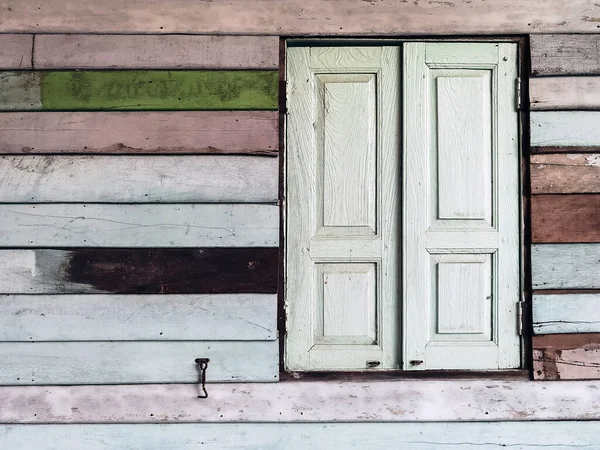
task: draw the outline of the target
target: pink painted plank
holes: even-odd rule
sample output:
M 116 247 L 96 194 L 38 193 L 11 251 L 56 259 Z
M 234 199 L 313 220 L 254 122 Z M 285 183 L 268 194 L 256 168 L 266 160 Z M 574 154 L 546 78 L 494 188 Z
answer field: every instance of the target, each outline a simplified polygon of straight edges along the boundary
M 27 34 L 0 34 L 0 70 L 11 69 L 31 69 L 33 35 Z
M 279 64 L 279 38 L 274 36 L 200 36 L 166 35 L 39 35 L 36 38 L 36 47 L 34 64 L 36 69 L 80 69 L 109 68 L 136 69 L 150 68 L 189 69 L 277 69 Z
M 278 147 L 278 119 L 277 112 L 259 111 L 223 112 L 200 111 L 196 112 L 46 112 L 0 113 L 0 153 L 103 153 L 136 154 L 153 153 L 174 154 L 178 153 L 253 154 L 276 155 Z
M 528 380 L 503 380 L 481 379 L 451 380 L 403 380 L 393 381 L 346 382 L 334 381 L 290 381 L 273 384 L 211 384 L 207 387 L 209 395 L 208 399 L 198 400 L 198 385 L 36 386 L 0 387 L 0 423 L 121 423 L 208 422 L 378 422 L 428 421 L 565 420 L 600 420 L 600 381 L 580 383 L 574 382 L 534 383 Z

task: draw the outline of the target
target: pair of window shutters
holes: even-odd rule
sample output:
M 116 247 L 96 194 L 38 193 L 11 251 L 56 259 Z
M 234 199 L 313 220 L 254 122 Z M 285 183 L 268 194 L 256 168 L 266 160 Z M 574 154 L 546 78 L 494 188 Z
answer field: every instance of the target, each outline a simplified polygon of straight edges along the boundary
M 519 298 L 519 138 L 515 91 L 517 72 L 517 46 L 510 43 L 406 43 L 400 47 L 289 47 L 287 60 L 288 100 L 286 167 L 286 297 L 287 329 L 285 361 L 288 370 L 437 369 L 484 369 L 515 368 L 520 366 L 520 344 L 515 317 Z

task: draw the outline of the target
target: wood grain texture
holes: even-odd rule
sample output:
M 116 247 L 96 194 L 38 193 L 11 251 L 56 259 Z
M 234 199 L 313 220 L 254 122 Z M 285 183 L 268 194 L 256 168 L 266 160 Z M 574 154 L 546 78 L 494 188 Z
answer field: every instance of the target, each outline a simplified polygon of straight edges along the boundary
M 600 194 L 577 194 L 575 195 L 535 195 L 531 197 L 531 220 L 532 242 L 537 243 L 589 243 L 600 242 Z
M 586 150 L 573 149 L 573 147 L 582 147 L 587 148 L 587 151 L 600 152 L 600 127 L 597 126 L 600 121 L 600 111 L 535 111 L 530 114 L 531 124 L 530 128 L 531 134 L 531 147 L 568 147 L 567 151 L 572 152 L 578 151 L 582 152 Z M 531 149 L 535 152 L 535 148 Z
M 600 289 L 600 244 L 533 244 L 532 249 L 532 289 Z
M 533 329 L 535 334 L 578 333 L 600 333 L 600 294 L 596 293 L 585 294 L 581 293 L 578 294 L 552 295 L 545 295 L 533 294 Z
M 552 334 L 533 337 L 533 365 L 534 379 L 541 380 L 557 380 L 596 379 L 600 378 L 600 334 Z
M 157 295 L 101 295 L 0 295 L 0 342 L 78 341 L 225 341 L 276 340 L 276 296 L 272 294 Z
M 536 154 L 531 156 L 530 161 L 531 190 L 533 194 L 600 193 L 600 153 L 593 154 L 573 153 L 563 153 L 559 154 Z
M 278 248 L 198 248 L 194 249 L 93 249 L 59 250 L 0 250 L 0 292 L 11 294 L 64 294 L 87 293 L 156 294 L 255 293 L 277 293 Z
M 41 92 L 40 88 L 41 76 L 39 72 L 6 72 L 0 72 L 0 111 L 36 110 L 41 109 Z
M 0 34 L 0 70 L 13 69 L 28 69 L 32 68 L 32 53 L 33 35 L 27 34 Z
M 531 78 L 529 81 L 530 105 L 530 110 L 589 110 L 600 109 L 600 77 L 590 76 L 566 77 L 551 77 Z
M 530 39 L 531 51 L 531 70 L 533 75 L 558 75 L 571 74 L 575 75 L 594 74 L 600 74 L 600 37 L 596 34 L 583 35 L 573 34 L 557 34 L 551 35 L 543 34 L 541 35 L 532 35 Z
M 55 153 L 150 154 L 154 153 L 167 154 L 189 153 L 242 154 L 276 155 L 278 148 L 278 124 L 276 112 L 260 111 L 202 111 L 182 112 L 48 112 L 0 113 L 0 153 Z
M 277 69 L 279 64 L 278 58 L 279 38 L 274 36 L 222 36 L 142 35 L 46 35 L 36 35 L 36 47 L 34 65 L 36 69 L 265 69 Z
M 329 0 L 307 2 L 302 0 L 233 0 L 226 2 L 202 2 L 190 4 L 189 0 L 170 0 L 168 9 L 158 3 L 140 4 L 135 0 L 107 0 L 101 3 L 90 0 L 46 0 L 43 4 L 15 3 L 9 0 L 1 0 L 0 9 L 5 12 L 0 23 L 0 32 L 73 33 L 127 33 L 140 34 L 163 33 L 301 35 L 325 35 L 470 34 L 587 33 L 597 33 L 598 8 L 587 0 L 572 0 L 567 4 L 560 0 L 544 0 L 542 5 L 510 0 L 497 0 L 492 3 L 484 0 L 456 0 L 444 3 L 431 1 L 415 2 L 396 0 L 381 2 L 365 2 L 361 0 L 337 0 L 333 6 Z
M 196 422 L 260 423 L 337 422 L 405 422 L 526 421 L 530 427 L 533 421 L 548 420 L 600 420 L 600 381 L 579 382 L 533 383 L 528 380 L 498 380 L 473 378 L 464 380 L 410 379 L 371 380 L 367 382 L 337 381 L 281 381 L 275 384 L 210 384 L 209 398 L 204 401 L 196 401 L 198 385 L 34 386 L 0 387 L 0 397 L 3 406 L 0 410 L 0 422 L 5 424 L 26 423 L 36 424 L 51 423 L 139 423 Z
M 0 202 L 23 203 L 69 202 L 138 203 L 276 203 L 278 196 L 278 159 L 244 156 L 112 156 L 96 155 L 92 156 L 0 156 Z
M 32 342 L 23 343 L 0 343 L 0 357 L 3 361 L 0 373 L 0 385 L 42 385 L 53 384 L 62 385 L 154 383 L 198 383 L 199 375 L 195 358 L 206 357 L 210 359 L 206 382 L 273 382 L 278 380 L 278 341 L 216 341 L 102 342 Z
M 279 209 L 277 205 L 227 204 L 154 204 L 148 205 L 114 204 L 0 204 L 0 247 L 260 247 L 277 246 L 279 242 Z

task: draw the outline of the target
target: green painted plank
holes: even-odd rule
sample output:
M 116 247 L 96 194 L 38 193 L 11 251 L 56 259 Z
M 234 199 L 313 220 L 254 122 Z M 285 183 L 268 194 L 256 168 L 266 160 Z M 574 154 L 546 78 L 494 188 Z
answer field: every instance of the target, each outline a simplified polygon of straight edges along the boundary
M 44 110 L 243 110 L 247 109 L 262 110 L 277 110 L 278 92 L 278 71 L 178 71 L 150 70 L 148 71 L 56 71 L 44 72 L 42 76 L 42 102 Z
M 40 72 L 5 71 L 0 73 L 0 110 L 9 111 L 20 111 L 37 110 L 41 109 L 40 94 Z

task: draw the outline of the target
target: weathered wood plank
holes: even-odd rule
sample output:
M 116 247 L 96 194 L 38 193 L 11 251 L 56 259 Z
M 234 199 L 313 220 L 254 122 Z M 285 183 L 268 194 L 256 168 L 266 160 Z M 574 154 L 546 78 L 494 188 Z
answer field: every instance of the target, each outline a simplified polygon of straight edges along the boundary
M 157 341 L 276 340 L 277 299 L 274 294 L 216 294 L 209 295 L 0 295 L 0 341 L 14 342 L 67 341 Z
M 89 450 L 146 450 L 150 449 L 173 450 L 205 449 L 210 450 L 278 450 L 333 449 L 378 450 L 384 448 L 419 450 L 441 450 L 475 448 L 479 450 L 498 450 L 508 448 L 523 450 L 569 450 L 574 448 L 597 450 L 600 437 L 600 428 L 596 422 L 563 422 L 524 422 L 429 423 L 372 423 L 334 424 L 330 423 L 294 424 L 160 424 L 83 425 L 73 426 L 56 424 L 48 425 L 6 425 L 0 427 L 0 445 L 11 450 L 62 450 L 66 448 L 79 448 Z
M 64 35 L 43 34 L 36 36 L 36 48 L 34 64 L 36 69 L 179 69 L 277 69 L 279 65 L 279 38 L 275 36 L 196 36 L 174 35 Z
M 278 248 L 208 248 L 186 249 L 93 249 L 59 250 L 0 250 L 0 293 L 15 294 L 65 294 L 88 293 L 155 294 L 254 293 L 277 293 Z
M 65 153 L 142 154 L 150 153 L 171 154 L 183 153 L 252 154 L 277 155 L 278 147 L 278 118 L 276 112 L 264 111 L 202 111 L 182 112 L 48 112 L 0 113 L 0 153 Z
M 600 146 L 600 127 L 597 126 L 600 121 L 600 111 L 536 111 L 531 113 L 531 143 L 532 147 L 569 147 L 569 151 L 574 151 L 573 147 L 587 147 L 589 151 L 599 152 Z M 585 151 L 577 149 L 576 151 Z
M 587 193 L 600 193 L 600 154 L 565 153 L 561 154 L 540 154 L 532 155 L 530 159 L 531 165 L 531 189 L 533 194 Z
M 535 195 L 531 197 L 531 218 L 532 242 L 537 243 L 589 243 L 600 242 L 600 194 L 575 194 L 573 195 Z
M 389 0 L 384 2 L 367 2 L 360 0 L 338 0 L 332 5 L 330 0 L 315 1 L 295 0 L 232 0 L 225 2 L 195 2 L 191 7 L 189 0 L 170 0 L 168 9 L 159 3 L 144 3 L 142 7 L 137 0 L 106 0 L 100 3 L 92 0 L 47 0 L 41 4 L 25 2 L 17 4 L 9 0 L 1 0 L 0 9 L 4 12 L 0 26 L 0 32 L 73 33 L 133 33 L 250 34 L 288 35 L 324 35 L 469 34 L 589 33 L 597 32 L 597 7 L 588 0 L 572 0 L 567 4 L 561 0 L 544 0 L 543 4 L 510 0 L 456 0 L 449 2 Z
M 532 249 L 532 288 L 537 289 L 595 289 L 600 288 L 600 244 L 533 244 Z
M 593 74 L 600 74 L 600 36 L 596 34 L 583 35 L 575 34 L 563 34 L 545 35 L 532 35 L 530 39 L 531 51 L 531 70 L 534 75 Z
M 533 328 L 535 334 L 572 333 L 600 333 L 600 293 L 587 294 L 547 295 L 533 295 Z
M 25 203 L 63 202 L 148 203 L 209 202 L 228 203 L 275 203 L 278 197 L 278 160 L 274 158 L 239 156 L 102 156 L 0 156 L 0 202 Z
M 600 109 L 600 77 L 587 76 L 585 77 L 552 77 L 532 78 L 529 81 L 530 105 L 531 110 L 589 110 Z
M 0 204 L 0 247 L 260 247 L 277 246 L 279 242 L 279 207 L 275 205 L 229 204 L 165 204 L 139 205 L 125 204 Z
M 54 342 L 0 343 L 0 358 L 2 362 L 0 373 L 0 385 L 33 385 L 56 384 L 60 385 L 83 384 L 177 383 L 198 383 L 199 377 L 195 358 L 206 357 L 210 359 L 206 382 L 272 382 L 278 380 L 278 341 L 191 341 L 163 341 L 159 342 Z
M 0 70 L 13 69 L 32 69 L 32 53 L 33 35 L 27 34 L 0 34 Z
M 42 108 L 40 87 L 41 75 L 39 72 L 0 72 L 0 110 L 8 111 L 29 110 L 37 110 Z
M 534 379 L 543 380 L 555 380 L 596 379 L 600 378 L 600 334 L 552 334 L 552 335 L 533 336 L 533 351 Z
M 530 147 L 530 154 L 543 154 L 566 153 L 590 153 L 592 154 L 600 152 L 600 145 L 596 146 L 563 146 L 559 147 L 555 146 L 548 146 Z
M 28 386 L 0 387 L 0 423 L 86 423 L 245 422 L 274 423 L 299 422 L 377 422 L 501 421 L 596 420 L 600 420 L 600 381 L 578 382 L 534 383 L 528 380 L 498 380 L 473 378 L 468 380 L 410 379 L 371 380 L 367 382 L 335 381 L 282 381 L 276 384 L 214 384 L 209 387 L 209 398 L 204 401 L 196 401 L 197 385 L 61 386 Z

